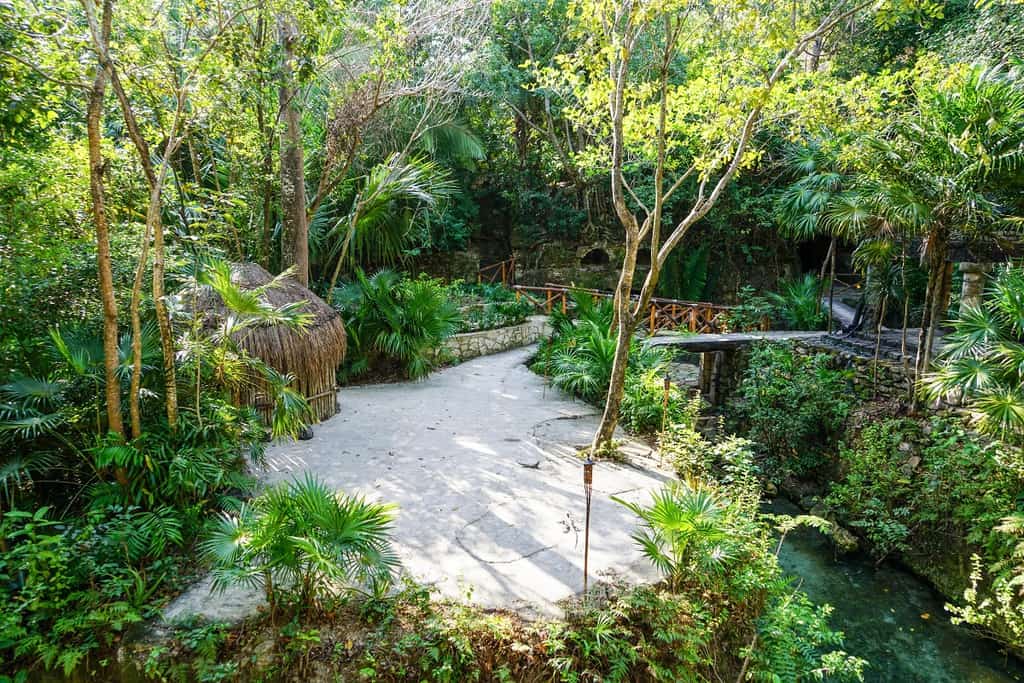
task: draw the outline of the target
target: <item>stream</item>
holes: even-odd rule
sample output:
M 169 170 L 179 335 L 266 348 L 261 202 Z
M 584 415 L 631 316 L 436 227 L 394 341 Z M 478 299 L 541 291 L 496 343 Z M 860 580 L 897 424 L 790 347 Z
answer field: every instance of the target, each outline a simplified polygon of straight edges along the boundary
M 832 625 L 846 634 L 844 649 L 851 654 L 867 659 L 871 665 L 865 674 L 865 681 L 893 683 L 992 683 L 1024 680 L 1024 664 L 1002 652 L 996 643 L 978 638 L 968 631 L 951 623 L 942 598 L 928 585 L 906 570 L 888 563 L 877 567 L 866 557 L 835 558 L 830 541 L 814 529 L 800 528 L 788 534 L 779 558 L 781 567 L 799 582 L 799 586 L 816 603 L 827 603 L 833 606 Z M 767 507 L 774 514 L 800 514 L 801 510 L 792 502 L 778 498 Z

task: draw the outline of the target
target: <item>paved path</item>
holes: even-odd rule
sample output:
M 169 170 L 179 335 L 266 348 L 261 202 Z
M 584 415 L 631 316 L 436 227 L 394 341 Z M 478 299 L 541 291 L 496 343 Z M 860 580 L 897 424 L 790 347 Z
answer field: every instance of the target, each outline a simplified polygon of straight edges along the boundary
M 509 607 L 542 614 L 559 614 L 556 602 L 582 590 L 584 497 L 578 447 L 588 444 L 598 420 L 596 409 L 545 386 L 524 364 L 533 351 L 522 349 L 480 358 L 436 373 L 421 382 L 345 388 L 339 394 L 341 413 L 317 427 L 314 440 L 271 447 L 265 481 L 277 482 L 311 470 L 338 490 L 399 504 L 395 541 L 405 571 L 451 598 L 466 599 L 487 607 Z M 601 462 L 595 467 L 591 533 L 590 568 L 592 579 L 610 571 L 629 580 L 649 580 L 656 577 L 631 540 L 636 518 L 608 498 L 614 494 L 630 500 L 645 499 L 671 475 L 658 469 L 649 448 L 631 440 L 626 447 L 631 465 Z M 238 592 L 210 599 L 207 584 L 200 584 L 173 603 L 164 616 L 174 618 L 197 612 L 213 619 L 235 619 L 254 609 L 260 597 Z

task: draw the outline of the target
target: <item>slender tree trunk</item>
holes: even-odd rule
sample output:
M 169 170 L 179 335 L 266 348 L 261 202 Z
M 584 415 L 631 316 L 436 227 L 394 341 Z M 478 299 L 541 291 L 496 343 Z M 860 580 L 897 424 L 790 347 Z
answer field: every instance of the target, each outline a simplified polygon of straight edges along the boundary
M 270 269 L 271 254 L 271 241 L 273 229 L 273 156 L 273 144 L 272 133 L 267 126 L 262 102 L 257 102 L 256 108 L 258 129 L 260 133 L 260 139 L 264 147 L 264 151 L 261 165 L 262 185 L 262 228 L 260 257 L 263 267 Z
M 817 297 L 815 312 L 817 316 L 821 311 L 821 299 L 825 292 L 825 278 L 833 254 L 835 250 L 836 242 L 834 235 L 830 240 L 828 249 L 820 269 L 819 278 L 818 299 Z M 830 305 L 830 313 L 831 311 L 831 303 Z
M 930 366 L 938 326 L 944 316 L 944 311 L 947 305 L 949 295 L 952 270 L 952 263 L 947 263 L 948 247 L 947 235 L 943 229 L 936 229 L 929 238 L 928 253 L 929 275 L 915 366 L 915 380 L 919 380 Z
M 878 315 L 876 327 L 876 335 L 873 364 L 872 368 L 873 378 L 873 393 L 876 398 L 878 393 L 877 386 L 877 366 L 879 361 L 882 329 L 885 316 L 888 298 L 887 294 L 883 294 Z
M 129 412 L 133 439 L 137 437 L 142 433 L 140 404 L 139 398 L 141 385 L 142 361 L 142 330 L 140 314 L 140 307 L 143 281 L 146 268 L 148 264 L 151 235 L 151 222 L 148 213 L 140 248 L 140 254 L 134 278 L 130 304 L 130 317 L 132 333 L 132 371 L 129 394 Z M 152 211 L 152 197 L 149 211 Z
M 616 346 L 609 385 L 601 421 L 591 445 L 591 453 L 595 454 L 611 443 L 618 423 L 628 364 L 631 341 L 638 323 L 630 311 L 632 282 L 635 271 L 637 246 L 627 244 L 623 267 L 615 297 Z
M 279 107 L 283 114 L 284 126 L 281 136 L 280 145 L 281 210 L 282 218 L 282 268 L 295 267 L 295 277 L 304 287 L 309 285 L 308 242 L 308 231 L 303 152 L 298 92 L 295 86 L 292 64 L 295 58 L 295 45 L 298 39 L 298 31 L 293 19 L 282 15 L 278 19 L 279 40 L 283 49 L 283 58 L 280 76 L 279 93 Z
M 162 219 L 162 188 L 170 158 L 177 148 L 179 140 L 176 135 L 183 107 L 183 93 L 177 92 L 177 110 L 164 152 L 159 174 L 155 170 L 148 146 L 140 131 L 134 111 L 112 63 L 107 60 L 106 66 L 121 107 L 126 127 L 139 156 L 150 190 L 149 205 L 147 209 L 147 225 L 152 234 L 153 244 L 152 294 L 161 344 L 165 399 L 165 409 L 169 427 L 173 432 L 176 428 L 178 419 L 178 406 L 173 332 L 165 299 L 165 252 Z M 101 48 L 106 55 L 106 44 Z
M 123 438 L 125 434 L 121 412 L 120 387 L 118 376 L 119 359 L 118 348 L 118 320 L 117 305 L 114 291 L 111 261 L 109 227 L 105 208 L 104 187 L 105 164 L 101 151 L 102 135 L 101 127 L 103 105 L 107 87 L 107 74 L 103 68 L 98 68 L 93 86 L 88 95 L 87 116 L 87 129 L 90 167 L 90 188 L 93 218 L 96 232 L 99 284 L 103 310 L 103 340 L 106 408 L 108 431 L 115 433 Z M 104 7 L 104 21 L 109 26 L 109 0 Z

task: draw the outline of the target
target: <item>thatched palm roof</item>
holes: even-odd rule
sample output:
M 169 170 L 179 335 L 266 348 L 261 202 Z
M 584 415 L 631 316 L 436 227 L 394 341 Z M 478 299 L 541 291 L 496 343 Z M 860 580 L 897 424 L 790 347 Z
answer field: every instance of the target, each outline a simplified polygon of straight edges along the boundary
M 240 347 L 278 371 L 296 376 L 292 386 L 309 399 L 318 418 L 322 420 L 335 413 L 335 371 L 345 357 L 347 341 L 344 325 L 339 313 L 311 291 L 293 279 L 285 278 L 278 286 L 266 289 L 259 299 L 276 308 L 299 302 L 305 302 L 300 311 L 312 317 L 312 322 L 303 331 L 295 331 L 283 325 L 266 325 L 249 328 L 235 338 Z M 196 308 L 202 313 L 204 330 L 211 332 L 219 327 L 226 316 L 232 313 L 217 292 L 205 285 L 196 294 Z M 259 265 L 251 263 L 232 263 L 231 268 L 231 282 L 246 291 L 269 284 L 274 278 Z M 249 401 L 262 408 L 259 397 L 254 393 Z

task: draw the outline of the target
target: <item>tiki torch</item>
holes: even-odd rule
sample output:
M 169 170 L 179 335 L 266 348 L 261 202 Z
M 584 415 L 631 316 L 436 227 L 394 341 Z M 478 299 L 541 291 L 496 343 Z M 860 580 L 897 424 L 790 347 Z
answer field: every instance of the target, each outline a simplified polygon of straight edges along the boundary
M 593 481 L 593 473 L 594 461 L 589 457 L 583 464 L 583 478 L 586 508 L 585 517 L 584 562 L 583 593 L 585 600 L 587 597 L 588 586 L 589 538 L 590 516 Z

